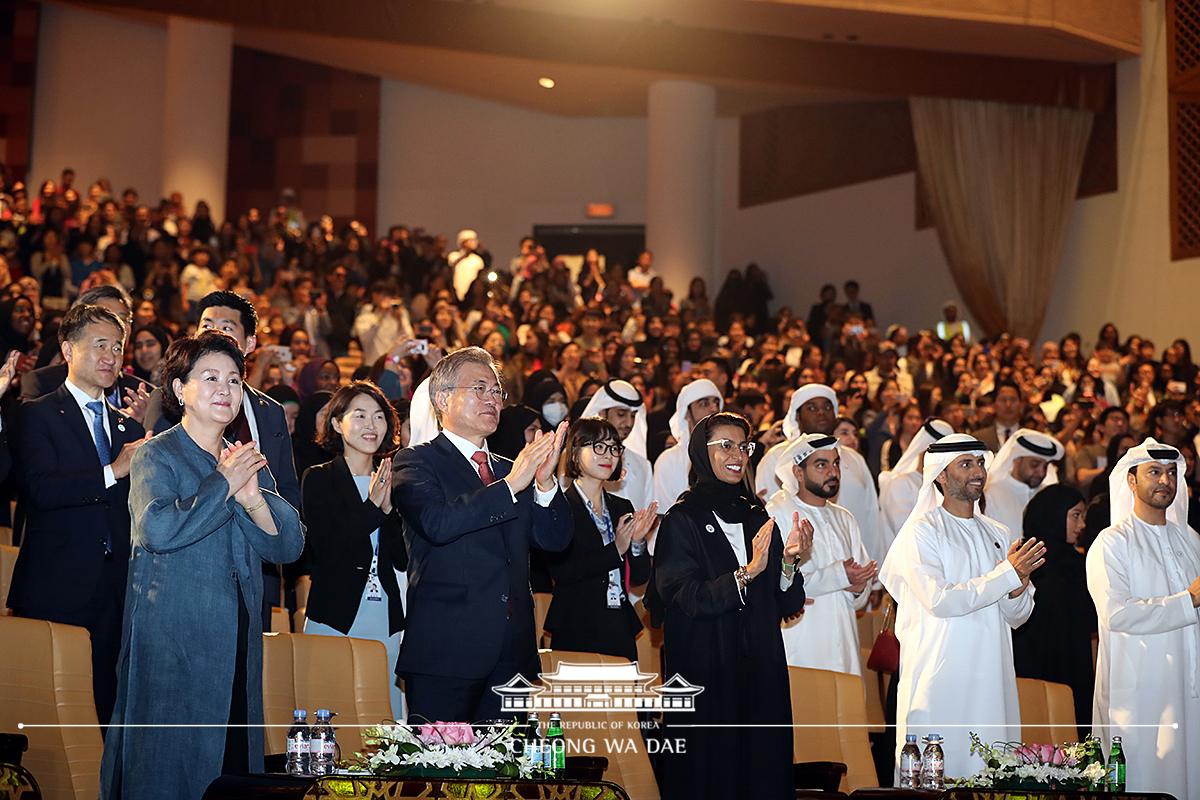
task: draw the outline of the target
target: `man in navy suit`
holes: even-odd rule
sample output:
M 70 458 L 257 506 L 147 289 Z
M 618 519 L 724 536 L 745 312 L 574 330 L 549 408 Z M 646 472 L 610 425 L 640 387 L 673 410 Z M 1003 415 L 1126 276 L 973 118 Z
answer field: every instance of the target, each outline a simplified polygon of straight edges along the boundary
M 300 491 L 294 463 L 292 445 L 283 408 L 278 402 L 246 384 L 243 388 L 243 403 L 238 415 L 226 430 L 225 437 L 231 441 L 254 441 L 267 462 L 277 484 L 277 492 L 296 509 L 301 508 Z M 197 331 L 218 330 L 234 338 L 245 355 L 249 356 L 257 346 L 257 311 L 250 302 L 233 292 L 215 291 L 205 296 L 198 304 L 199 320 Z M 282 565 L 263 564 L 264 589 L 262 614 L 264 630 L 270 631 L 271 610 L 279 601 L 282 577 Z M 166 417 L 162 412 L 161 389 L 156 389 L 150 396 L 146 413 L 146 427 L 157 434 L 166 430 L 178 421 Z
M 105 394 L 115 383 L 121 367 L 126 333 L 124 321 L 105 307 L 78 304 L 66 313 L 59 330 L 60 346 L 68 367 L 67 378 L 54 392 L 22 405 L 17 428 L 19 461 L 28 511 L 27 531 L 14 570 L 7 602 L 16 615 L 85 627 L 91 633 L 93 686 L 99 722 L 106 725 L 113 707 L 128 562 L 130 557 L 129 470 L 134 451 L 145 441 L 143 427 L 106 403 Z
M 394 500 L 404 520 L 404 536 L 409 558 L 406 630 L 395 672 L 404 679 L 411 720 L 472 722 L 500 716 L 500 697 L 491 690 L 519 673 L 533 679 L 538 673 L 532 597 L 529 585 L 529 547 L 561 552 L 572 538 L 571 510 L 557 483 L 555 472 L 567 424 L 562 423 L 554 434 L 538 434 L 511 463 L 490 455 L 485 438 L 496 430 L 504 396 L 495 362 L 485 350 L 471 346 L 443 358 L 431 373 L 429 395 L 442 431 L 433 441 L 401 451 L 395 460 L 398 476 Z

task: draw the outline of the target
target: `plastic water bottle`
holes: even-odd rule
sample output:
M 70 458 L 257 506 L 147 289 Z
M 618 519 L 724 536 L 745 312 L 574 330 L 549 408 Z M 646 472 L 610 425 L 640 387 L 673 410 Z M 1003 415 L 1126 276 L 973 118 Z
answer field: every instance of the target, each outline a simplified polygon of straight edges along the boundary
M 333 774 L 335 766 L 335 756 L 337 747 L 335 731 L 330 723 L 333 715 L 328 709 L 317 709 L 316 714 L 316 720 L 311 730 L 310 739 L 310 774 L 317 775 L 324 775 Z
M 900 758 L 900 770 L 899 777 L 901 789 L 920 789 L 922 781 L 922 755 L 917 743 L 917 736 L 913 734 L 906 734 L 905 744 L 902 750 Z
M 310 731 L 307 722 L 307 711 L 302 709 L 294 709 L 293 714 L 293 724 L 287 734 L 286 773 L 293 775 L 303 775 L 308 774 L 310 761 Z
M 942 739 L 940 734 L 932 733 L 927 738 L 927 743 L 922 757 L 921 776 L 922 788 L 929 790 L 941 790 L 945 789 L 944 770 L 944 755 L 941 744 Z

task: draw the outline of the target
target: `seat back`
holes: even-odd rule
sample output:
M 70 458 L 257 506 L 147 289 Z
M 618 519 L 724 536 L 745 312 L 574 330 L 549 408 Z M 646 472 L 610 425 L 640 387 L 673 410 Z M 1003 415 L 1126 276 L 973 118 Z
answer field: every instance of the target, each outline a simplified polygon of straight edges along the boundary
M 851 674 L 789 666 L 790 693 L 792 710 L 794 762 L 829 761 L 845 763 L 848 769 L 840 789 L 847 792 L 863 787 L 879 787 L 865 725 L 867 721 L 862 678 Z M 801 727 L 806 725 L 818 725 L 831 727 Z
M 651 682 L 651 686 L 662 684 L 663 656 L 662 652 L 663 642 L 663 630 L 661 626 L 657 628 L 650 626 L 650 615 L 643 602 L 639 602 L 635 607 L 643 625 L 643 629 L 636 638 L 636 648 L 639 665 L 643 672 L 656 674 L 656 678 Z
M 11 613 L 7 606 L 7 598 L 16 561 L 19 554 L 19 548 L 6 544 L 0 544 L 0 615 L 6 615 Z
M 279 633 L 264 634 L 263 679 L 264 718 L 267 725 L 265 740 L 266 755 L 286 752 L 286 731 L 291 722 L 293 708 L 308 709 L 310 724 L 317 708 L 326 708 L 339 715 L 334 721 L 343 759 L 363 750 L 362 728 L 353 726 L 374 725 L 391 718 L 390 697 L 390 672 L 384 645 L 377 641 L 345 637 Z
M 1078 741 L 1072 689 L 1068 685 L 1029 678 L 1018 678 L 1017 683 L 1022 730 L 1022 740 L 1027 743 L 1063 744 Z
M 22 731 L 28 738 L 30 745 L 21 762 L 39 783 L 45 797 L 94 800 L 99 794 L 99 775 L 103 744 L 98 725 L 92 688 L 90 636 L 83 628 L 44 621 L 13 617 L 0 617 L 0 722 L 0 731 L 15 733 L 19 723 L 82 727 L 25 727 Z
M 568 754 L 587 753 L 573 742 L 590 739 L 596 744 L 596 755 L 607 757 L 609 764 L 603 779 L 614 782 L 623 787 L 631 800 L 657 800 L 660 796 L 657 784 L 638 725 L 638 718 L 635 709 L 580 712 L 561 711 L 564 724 L 564 735 L 568 742 Z M 587 664 L 626 665 L 630 663 L 627 659 L 598 654 L 569 651 L 541 650 L 540 654 L 542 674 L 557 672 L 560 663 Z M 606 747 L 603 739 L 620 740 L 620 746 Z M 644 673 L 658 670 L 642 667 Z M 548 717 L 548 713 L 543 713 L 543 725 Z M 576 727 L 580 724 L 592 727 Z M 604 727 L 596 727 L 597 722 Z

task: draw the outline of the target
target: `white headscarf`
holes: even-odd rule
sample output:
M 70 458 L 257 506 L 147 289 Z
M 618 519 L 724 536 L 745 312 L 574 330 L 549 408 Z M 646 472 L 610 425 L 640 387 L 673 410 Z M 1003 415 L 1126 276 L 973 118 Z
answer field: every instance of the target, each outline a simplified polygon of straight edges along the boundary
M 1116 526 L 1133 514 L 1134 494 L 1128 485 L 1127 476 L 1130 468 L 1153 461 L 1165 464 L 1175 464 L 1177 469 L 1177 484 L 1176 497 L 1167 511 L 1167 519 L 1169 523 L 1177 525 L 1186 530 L 1187 526 L 1187 485 L 1184 477 L 1186 463 L 1182 453 L 1172 446 L 1160 443 L 1150 436 L 1139 445 L 1129 449 L 1113 468 L 1109 478 L 1111 518 L 1110 526 Z
M 814 398 L 823 397 L 829 399 L 833 406 L 833 411 L 836 417 L 839 408 L 837 396 L 831 387 L 823 384 L 812 383 L 799 388 L 793 394 L 791 398 L 788 411 L 783 420 L 783 433 L 788 440 L 794 439 L 801 434 L 797 414 L 799 408 L 805 403 Z
M 1025 457 L 1034 457 L 1050 462 L 1046 476 L 1040 487 L 1059 483 L 1057 468 L 1053 463 L 1063 458 L 1065 450 L 1062 444 L 1050 435 L 1026 428 L 1020 428 L 1011 435 L 997 453 L 988 475 L 987 484 L 988 488 L 1011 473 L 1012 465 L 1016 458 Z
M 702 378 L 693 381 L 682 388 L 677 399 L 676 409 L 669 422 L 671 432 L 686 454 L 690 437 L 690 430 L 687 418 L 688 408 L 693 402 L 708 397 L 718 398 L 719 408 L 723 409 L 723 399 L 719 390 L 711 380 Z
M 429 392 L 430 377 L 426 377 L 417 387 L 412 397 L 410 407 L 410 448 L 431 441 L 438 436 L 439 430 L 433 405 Z
M 985 459 L 985 468 L 991 469 L 992 455 L 984 444 L 968 434 L 949 434 L 926 448 L 922 484 L 915 504 L 901 529 L 916 521 L 941 504 L 942 493 L 935 487 L 935 479 L 957 458 L 966 453 L 973 455 L 983 455 Z M 978 501 L 975 509 L 978 514 Z
M 635 409 L 634 425 L 630 433 L 623 442 L 627 449 L 644 457 L 646 453 L 647 415 L 644 401 L 637 389 L 627 381 L 612 378 L 601 389 L 594 393 L 583 412 L 581 417 L 601 416 L 604 411 L 614 408 Z
M 796 494 L 799 488 L 799 484 L 792 467 L 804 463 L 813 453 L 824 450 L 838 450 L 838 445 L 836 437 L 818 433 L 802 434 L 792 441 L 788 443 L 781 453 L 775 468 L 776 475 L 785 491 L 791 494 Z
M 890 470 L 880 473 L 878 478 L 881 497 L 886 487 L 898 476 L 918 472 L 921 455 L 925 453 L 930 444 L 954 433 L 953 428 L 949 423 L 939 419 L 932 418 L 925 421 L 912 439 L 895 466 Z

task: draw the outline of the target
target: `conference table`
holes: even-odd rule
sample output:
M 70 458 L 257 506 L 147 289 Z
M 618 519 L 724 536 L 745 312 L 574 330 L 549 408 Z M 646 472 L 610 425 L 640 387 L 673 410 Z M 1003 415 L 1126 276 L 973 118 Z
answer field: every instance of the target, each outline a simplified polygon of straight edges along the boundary
M 403 800 L 419 798 L 457 800 L 539 800 L 550 797 L 560 800 L 630 800 L 624 789 L 617 784 L 601 780 L 522 780 L 439 778 L 407 778 L 341 775 L 317 777 L 293 776 L 284 773 L 241 776 L 223 776 L 212 783 L 204 794 L 204 800 L 253 800 L 257 798 L 277 800 L 340 800 Z

